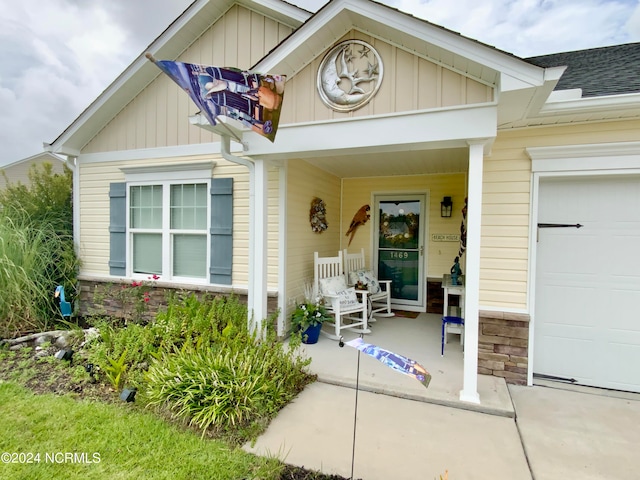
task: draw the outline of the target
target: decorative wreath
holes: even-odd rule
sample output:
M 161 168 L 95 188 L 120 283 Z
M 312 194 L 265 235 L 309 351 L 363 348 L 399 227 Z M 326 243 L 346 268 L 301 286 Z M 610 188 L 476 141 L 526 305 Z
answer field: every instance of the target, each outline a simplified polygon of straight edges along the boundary
M 317 233 L 321 233 L 326 230 L 328 226 L 326 218 L 326 208 L 325 203 L 321 198 L 316 197 L 311 201 L 310 216 L 310 221 L 311 227 L 313 232 Z

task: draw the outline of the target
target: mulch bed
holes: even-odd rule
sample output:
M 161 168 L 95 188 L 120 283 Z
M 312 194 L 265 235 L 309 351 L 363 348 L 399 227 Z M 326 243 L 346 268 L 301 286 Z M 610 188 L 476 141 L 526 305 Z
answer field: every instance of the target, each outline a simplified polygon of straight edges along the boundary
M 72 368 L 60 368 L 63 364 L 46 360 L 56 353 L 59 349 L 51 346 L 46 352 L 46 356 L 35 358 L 31 349 L 23 351 L 18 350 L 13 358 L 0 362 L 0 380 L 15 381 L 22 384 L 36 394 L 46 394 L 51 393 L 61 395 L 67 394 L 80 399 L 86 399 L 109 403 L 117 403 L 121 402 L 118 394 L 110 385 L 95 381 L 79 381 L 72 379 Z M 347 480 L 345 477 L 325 474 L 286 464 L 279 480 Z M 70 365 L 84 365 L 82 359 L 73 357 Z

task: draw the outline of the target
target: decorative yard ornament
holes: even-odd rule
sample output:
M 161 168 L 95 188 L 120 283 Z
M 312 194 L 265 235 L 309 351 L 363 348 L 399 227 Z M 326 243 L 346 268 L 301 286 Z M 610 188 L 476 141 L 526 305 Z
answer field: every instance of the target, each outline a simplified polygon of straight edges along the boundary
M 359 337 L 344 343 L 376 359 L 385 365 L 402 374 L 415 378 L 427 388 L 432 378 L 430 373 L 421 365 L 415 361 L 401 355 L 391 352 L 376 345 L 366 343 Z
M 458 281 L 458 277 L 462 275 L 463 274 L 459 263 L 459 258 L 457 255 L 454 260 L 454 263 L 450 270 L 451 276 L 451 284 L 454 285 L 459 285 Z
M 322 101 L 329 107 L 336 111 L 347 112 L 359 109 L 368 103 L 377 92 L 382 82 L 383 74 L 383 66 L 381 58 L 377 51 L 369 44 L 360 40 L 347 40 L 336 45 L 328 52 L 322 61 L 318 70 L 317 83 L 317 88 Z
M 370 209 L 370 205 L 363 205 L 355 214 L 348 230 L 345 235 L 347 236 L 351 235 L 348 243 L 348 247 L 352 241 L 356 231 L 359 226 L 363 225 L 371 218 L 369 213 Z
M 274 142 L 278 127 L 286 77 L 282 75 L 264 75 L 231 68 L 223 68 L 172 61 L 156 60 L 150 52 L 145 56 L 165 73 L 187 93 L 212 126 L 218 125 L 218 116 L 225 116 L 238 122 Z
M 310 216 L 310 221 L 311 227 L 313 232 L 318 233 L 322 233 L 328 228 L 328 224 L 326 218 L 326 207 L 325 203 L 321 198 L 316 197 L 311 201 Z

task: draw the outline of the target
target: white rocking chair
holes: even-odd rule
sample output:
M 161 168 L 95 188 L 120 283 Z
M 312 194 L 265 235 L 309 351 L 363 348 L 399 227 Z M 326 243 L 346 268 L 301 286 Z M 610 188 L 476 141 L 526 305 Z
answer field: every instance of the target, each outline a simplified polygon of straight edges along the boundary
M 346 249 L 344 250 L 345 274 L 349 286 L 353 285 L 359 280 L 367 285 L 372 306 L 370 313 L 372 317 L 376 315 L 380 317 L 391 317 L 395 316 L 391 309 L 391 280 L 378 280 L 374 275 L 372 271 L 366 268 L 365 261 L 364 248 L 358 253 L 349 254 Z M 373 318 L 369 321 L 375 321 Z
M 342 252 L 338 252 L 338 257 L 319 257 L 318 252 L 314 252 L 314 298 L 323 298 L 325 305 L 334 318 L 333 322 L 325 322 L 334 325 L 334 334 L 323 331 L 320 332 L 335 340 L 340 340 L 342 330 L 348 330 L 366 334 L 370 332 L 368 325 L 368 291 L 357 291 L 353 288 L 348 288 L 344 274 L 342 258 Z

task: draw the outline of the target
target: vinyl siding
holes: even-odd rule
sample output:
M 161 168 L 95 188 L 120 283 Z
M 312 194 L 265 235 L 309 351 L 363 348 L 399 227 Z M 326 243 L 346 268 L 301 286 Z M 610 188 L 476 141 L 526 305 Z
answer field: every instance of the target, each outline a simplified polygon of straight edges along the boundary
M 3 172 L 9 180 L 9 184 L 15 184 L 20 183 L 26 186 L 30 186 L 29 171 L 33 165 L 43 165 L 47 163 L 51 165 L 53 174 L 64 174 L 64 167 L 62 162 L 58 160 L 53 160 L 46 155 L 44 160 L 40 159 L 34 159 L 29 161 L 25 161 L 4 167 L 0 167 L 0 190 L 5 188 L 8 185 Z
M 341 223 L 341 249 L 348 248 L 351 253 L 364 248 L 367 265 L 371 265 L 371 244 L 373 237 L 373 218 L 376 212 L 370 211 L 372 219 L 363 226 L 359 227 L 350 246 L 347 247 L 349 239 L 345 236 L 354 215 L 362 205 L 371 204 L 373 194 L 428 193 L 428 208 L 427 217 L 428 225 L 426 241 L 427 253 L 426 277 L 440 277 L 445 273 L 449 273 L 451 266 L 460 246 L 459 242 L 435 242 L 431 240 L 431 234 L 459 234 L 466 189 L 466 173 L 443 174 L 345 179 L 343 183 L 343 217 Z M 452 217 L 443 219 L 440 214 L 440 203 L 444 196 L 451 196 L 453 203 Z
M 218 178 L 234 177 L 233 268 L 233 285 L 246 286 L 248 282 L 249 210 L 249 176 L 246 167 L 240 166 L 219 158 L 197 156 L 166 159 L 150 159 L 141 161 L 86 163 L 81 163 L 80 200 L 81 204 L 80 221 L 80 253 L 82 261 L 81 273 L 89 275 L 109 276 L 109 208 L 108 195 L 110 182 L 125 182 L 125 177 L 120 168 L 150 165 L 158 166 L 210 160 L 214 160 L 216 164 L 212 175 Z M 268 175 L 268 287 L 277 289 L 278 251 L 278 211 L 279 199 L 278 172 L 276 168 L 270 168 Z
M 336 256 L 340 248 L 340 179 L 301 160 L 289 160 L 287 168 L 287 292 L 287 308 L 291 309 L 291 303 L 302 300 L 304 292 L 304 284 L 313 282 L 313 251 L 318 251 L 321 256 Z M 309 220 L 311 203 L 315 196 L 321 199 L 326 203 L 326 215 L 328 227 L 323 233 L 316 233 L 312 231 Z
M 493 88 L 440 66 L 381 40 L 353 30 L 336 42 L 352 39 L 365 40 L 376 49 L 382 58 L 384 69 L 383 81 L 375 98 L 362 108 L 348 113 L 333 111 L 322 102 L 317 92 L 316 81 L 318 68 L 327 51 L 317 57 L 307 66 L 286 82 L 286 96 L 282 109 L 281 123 L 295 123 L 350 118 L 424 109 L 433 109 L 460 105 L 490 102 L 493 98 Z
M 608 143 L 640 140 L 640 121 L 621 121 L 565 126 L 540 127 L 499 132 L 490 156 L 484 159 L 480 292 L 480 302 L 482 306 L 518 309 L 527 309 L 529 238 L 531 179 L 531 162 L 524 149 L 531 147 Z
M 83 153 L 91 153 L 204 143 L 217 141 L 217 136 L 199 127 L 190 125 L 188 117 L 197 113 L 199 109 L 176 84 L 158 70 L 159 76 L 126 106 L 83 148 Z M 291 28 L 236 4 L 218 21 L 187 49 L 177 60 L 190 63 L 233 67 L 248 69 L 291 33 Z

